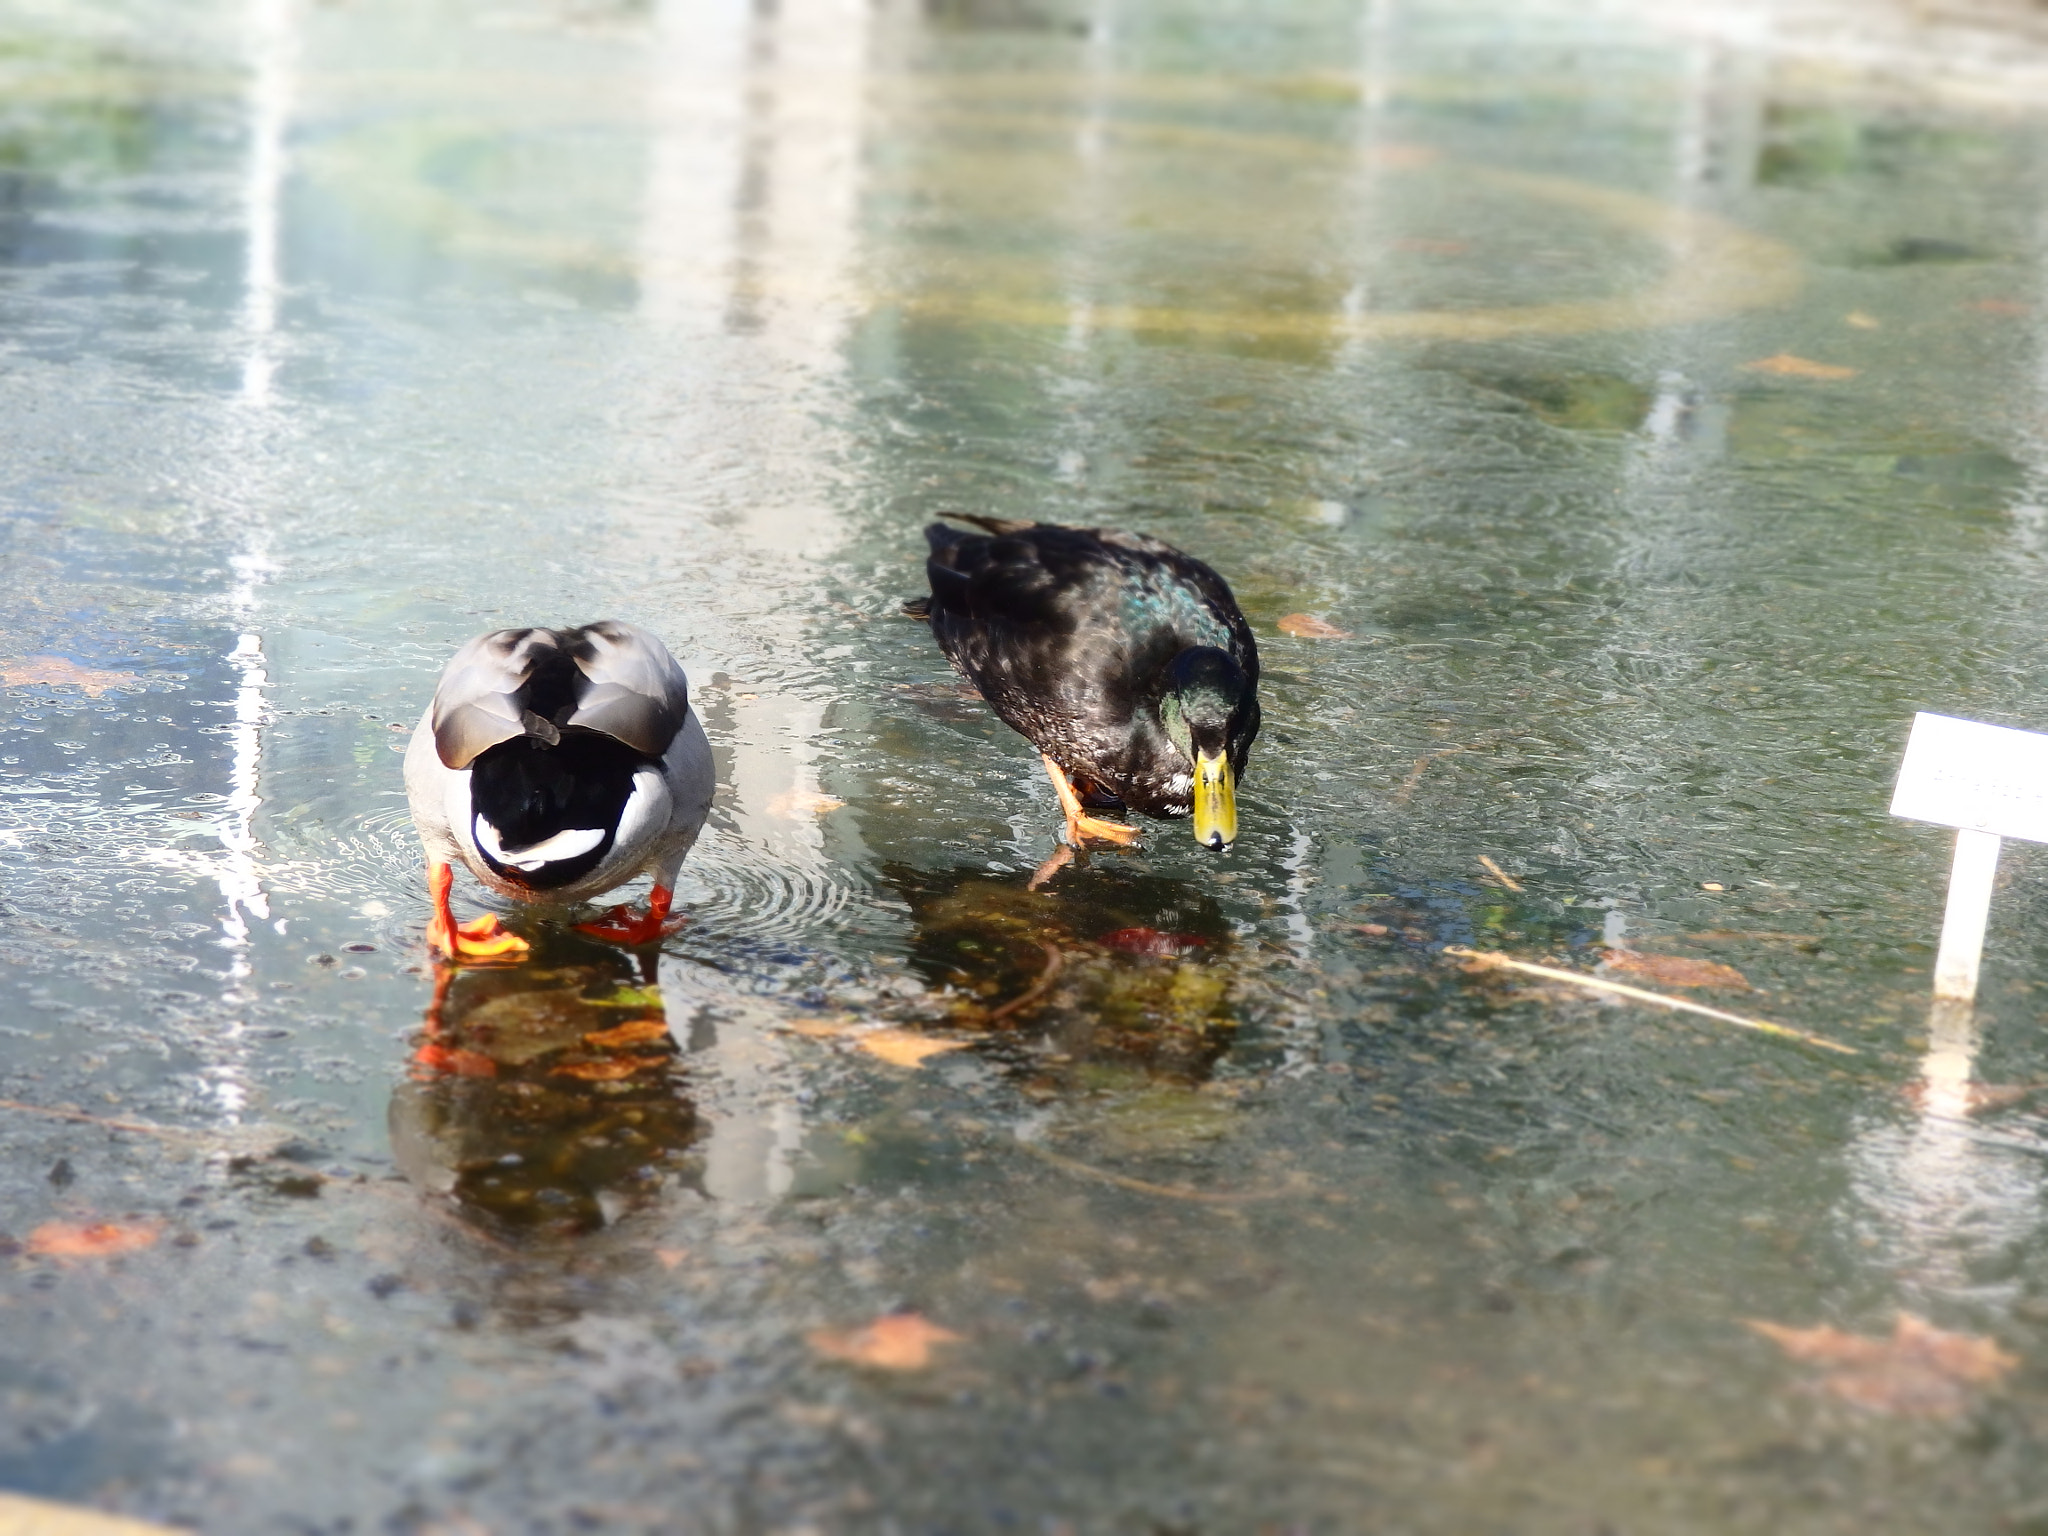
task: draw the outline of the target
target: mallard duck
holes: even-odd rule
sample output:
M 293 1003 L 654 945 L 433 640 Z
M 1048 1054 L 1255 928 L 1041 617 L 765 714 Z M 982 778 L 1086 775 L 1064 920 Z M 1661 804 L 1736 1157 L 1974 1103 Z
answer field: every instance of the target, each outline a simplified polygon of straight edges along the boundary
M 581 930 L 623 944 L 647 944 L 669 932 L 673 883 L 707 816 L 715 785 L 706 733 L 689 703 L 687 677 L 659 638 L 628 623 L 602 621 L 571 629 L 505 629 L 471 639 L 447 663 L 406 753 L 405 776 L 412 816 L 424 846 L 434 909 L 427 940 L 452 959 L 495 959 L 524 954 L 525 942 L 500 928 L 495 915 L 457 925 L 449 907 L 454 862 L 460 860 L 488 890 L 526 903 L 568 903 L 592 898 L 646 872 L 655 878 L 646 913 L 636 916 L 624 905 Z
M 1119 844 L 1136 840 L 1136 828 L 1087 815 L 1085 807 L 1124 807 L 1161 820 L 1192 816 L 1196 841 L 1216 852 L 1237 838 L 1236 788 L 1260 725 L 1257 644 L 1225 581 L 1204 563 L 1148 535 L 962 515 L 985 535 L 936 524 L 926 528 L 930 596 L 904 605 L 912 615 L 928 619 L 944 653 L 1003 720 L 1037 746 L 1064 812 L 1069 846 L 1091 837 Z

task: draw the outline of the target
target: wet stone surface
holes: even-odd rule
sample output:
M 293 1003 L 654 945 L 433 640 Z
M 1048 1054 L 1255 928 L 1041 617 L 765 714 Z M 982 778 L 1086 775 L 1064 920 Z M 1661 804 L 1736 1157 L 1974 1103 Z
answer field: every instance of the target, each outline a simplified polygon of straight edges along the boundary
M 1947 841 L 1884 811 L 1913 710 L 2045 726 L 2039 64 L 1869 14 L 1825 68 L 1710 25 L 1502 4 L 1225 9 L 1066 4 L 250 5 L 59 4 L 0 16 L 0 1486 L 216 1532 L 1833 1532 L 2048 1529 L 2042 994 L 2048 863 L 2008 848 L 1975 1024 L 1931 1021 L 1925 1002 Z M 436 971 L 398 756 L 450 648 L 484 627 L 608 617 L 647 624 L 682 657 L 719 762 L 719 800 L 677 893 L 683 932 L 633 955 L 524 914 L 525 964 Z M 1143 528 L 1202 554 L 1230 578 L 1261 639 L 1266 719 L 1227 858 L 1164 826 L 1031 885 L 1058 820 L 1036 758 L 963 690 L 899 601 L 921 590 L 921 523 L 954 509 Z M 1852 1045 L 1839 1056 L 1460 962 L 1461 945 L 1671 990 Z M 1901 1311 L 1928 1321 L 1917 1363 L 1882 1351 Z

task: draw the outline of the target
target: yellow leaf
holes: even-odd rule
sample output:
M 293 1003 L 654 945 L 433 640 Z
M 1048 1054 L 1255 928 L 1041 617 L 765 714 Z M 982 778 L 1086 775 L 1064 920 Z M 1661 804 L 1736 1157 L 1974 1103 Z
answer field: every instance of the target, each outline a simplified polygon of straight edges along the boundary
M 1845 380 L 1856 376 L 1859 370 L 1855 368 L 1824 363 L 1786 353 L 1782 353 L 1742 364 L 1746 371 L 1789 377 L 1819 380 Z
M 844 805 L 844 801 L 819 792 L 799 790 L 790 790 L 772 797 L 765 806 L 766 814 L 785 819 L 798 819 L 823 815 Z
M 967 1042 L 934 1038 L 906 1029 L 886 1028 L 863 1033 L 854 1037 L 854 1043 L 861 1049 L 893 1065 L 915 1068 L 932 1056 L 964 1048 Z
M 61 657 L 38 656 L 0 666 L 0 680 L 13 687 L 40 685 L 58 687 L 76 687 L 96 699 L 108 691 L 139 686 L 140 678 L 134 673 L 86 668 Z
M 0 1531 L 13 1536 L 183 1536 L 184 1529 L 111 1514 L 96 1509 L 0 1492 Z
M 1284 633 L 1298 638 L 1317 639 L 1336 639 L 1351 638 L 1351 632 L 1341 630 L 1320 617 L 1304 613 L 1292 613 L 1277 620 L 1277 628 Z
M 1868 330 L 1879 329 L 1881 323 L 1876 318 L 1861 310 L 1853 310 L 1844 316 L 1845 323 L 1853 328 Z
M 863 1327 L 845 1330 L 818 1329 L 805 1336 L 812 1348 L 827 1359 L 884 1370 L 905 1371 L 923 1369 L 929 1364 L 933 1347 L 961 1340 L 961 1336 L 914 1313 L 900 1313 L 883 1316 Z

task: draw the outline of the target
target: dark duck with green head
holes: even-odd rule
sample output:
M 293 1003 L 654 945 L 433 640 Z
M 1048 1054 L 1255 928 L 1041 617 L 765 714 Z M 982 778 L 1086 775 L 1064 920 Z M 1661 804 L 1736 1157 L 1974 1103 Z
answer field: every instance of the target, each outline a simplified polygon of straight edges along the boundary
M 1083 803 L 1124 807 L 1158 819 L 1193 818 L 1195 838 L 1210 850 L 1225 850 L 1237 836 L 1236 789 L 1260 726 L 1257 644 L 1225 581 L 1207 565 L 1159 540 L 1130 532 L 960 516 L 986 532 L 977 535 L 937 523 L 926 529 L 931 596 L 905 605 L 913 615 L 928 618 L 945 655 L 1005 721 L 1039 748 L 1065 813 L 1070 844 L 1091 836 L 1119 843 L 1134 841 L 1137 829 L 1086 815 Z

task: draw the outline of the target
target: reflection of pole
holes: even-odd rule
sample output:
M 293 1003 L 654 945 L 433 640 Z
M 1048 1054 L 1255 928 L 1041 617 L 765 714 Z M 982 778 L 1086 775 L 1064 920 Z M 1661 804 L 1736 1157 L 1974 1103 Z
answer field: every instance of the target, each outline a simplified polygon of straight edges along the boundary
M 1934 970 L 1934 997 L 1969 1003 L 1975 996 L 1988 915 L 2002 842 L 1998 835 L 1965 828 L 1957 831 L 1941 939 Z
M 1973 1011 L 1967 1002 L 1945 1000 L 1936 1002 L 1930 1011 L 1928 1030 L 1929 1049 L 1922 1063 L 1923 1091 L 1922 1112 L 1930 1117 L 1962 1119 L 1970 1112 L 1970 1088 L 1974 1059 L 1979 1043 Z
M 249 152 L 244 198 L 246 233 L 243 325 L 250 342 L 243 364 L 242 395 L 259 406 L 269 402 L 275 363 L 272 348 L 280 290 L 279 245 L 279 206 L 284 173 L 284 141 L 292 87 L 289 0 L 252 0 L 250 15 L 251 49 L 254 72 L 250 103 Z
M 273 403 L 274 347 L 280 292 L 281 200 L 285 166 L 284 145 L 292 94 L 292 0 L 251 0 L 246 19 L 252 76 L 248 105 L 248 156 L 243 185 L 244 283 L 241 325 L 245 344 L 240 397 L 261 416 Z M 265 549 L 260 487 L 252 487 L 239 551 L 230 558 L 235 581 L 229 597 L 238 639 L 226 658 L 236 674 L 227 815 L 217 830 L 222 852 L 215 877 L 223 900 L 222 942 L 230 951 L 228 1003 L 236 1007 L 248 1003 L 250 918 L 268 919 L 269 911 L 256 856 L 255 818 L 261 804 L 260 783 L 266 661 L 254 620 L 257 589 L 273 569 Z M 249 1089 L 237 1047 L 244 1025 L 232 1012 L 223 1030 L 228 1054 L 207 1074 L 218 1109 L 232 1123 L 247 1109 Z M 260 447 L 242 440 L 232 450 L 249 462 L 262 462 Z

